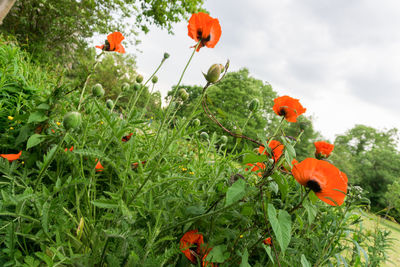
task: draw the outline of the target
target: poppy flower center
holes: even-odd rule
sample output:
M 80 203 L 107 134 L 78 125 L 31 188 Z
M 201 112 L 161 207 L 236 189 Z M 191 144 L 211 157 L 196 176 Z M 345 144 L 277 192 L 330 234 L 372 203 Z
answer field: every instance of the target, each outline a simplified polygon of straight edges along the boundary
M 322 188 L 321 190 L 321 187 L 317 181 L 313 180 L 309 180 L 308 182 L 307 180 L 306 186 L 312 190 L 316 193 L 321 192 Z
M 281 116 L 286 116 L 287 110 L 286 112 L 286 107 L 282 107 L 281 109 L 280 107 L 279 114 Z
M 197 32 L 197 39 L 200 40 L 201 40 L 201 46 L 205 46 L 206 43 L 211 40 L 211 35 L 209 35 L 205 38 L 202 37 L 202 32 L 203 31 L 199 30 Z

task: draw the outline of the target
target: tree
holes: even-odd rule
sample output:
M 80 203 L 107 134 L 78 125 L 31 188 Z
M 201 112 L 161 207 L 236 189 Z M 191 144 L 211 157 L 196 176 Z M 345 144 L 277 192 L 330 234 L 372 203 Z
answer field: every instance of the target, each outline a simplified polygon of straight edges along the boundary
M 15 36 L 20 43 L 26 45 L 29 52 L 34 53 L 37 58 L 45 56 L 44 60 L 51 61 L 58 59 L 66 60 L 65 56 L 71 55 L 76 48 L 86 47 L 86 40 L 96 33 L 106 34 L 118 30 L 125 34 L 136 33 L 139 29 L 148 32 L 148 25 L 153 24 L 161 28 L 165 28 L 171 32 L 172 24 L 186 17 L 186 14 L 195 12 L 201 8 L 204 0 L 187 0 L 173 1 L 151 0 L 84 0 L 80 1 L 60 0 L 25 0 L 16 2 L 3 22 L 2 31 Z

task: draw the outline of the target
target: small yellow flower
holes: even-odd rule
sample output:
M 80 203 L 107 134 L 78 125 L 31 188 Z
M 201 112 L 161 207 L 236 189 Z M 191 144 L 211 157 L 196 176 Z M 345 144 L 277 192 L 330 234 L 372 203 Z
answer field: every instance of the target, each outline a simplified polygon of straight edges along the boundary
M 194 172 L 190 171 L 192 172 L 189 172 L 189 174 L 194 175 Z
M 58 127 L 59 125 L 60 127 L 61 123 L 57 121 L 56 123 Z
M 8 120 L 13 120 L 14 118 L 15 117 L 9 116 L 8 115 Z
M 24 161 L 20 162 L 23 164 L 24 164 Z
M 100 121 L 100 124 L 103 125 L 105 123 L 102 121 Z
M 187 171 L 187 168 L 181 168 L 182 171 Z
M 238 236 L 241 238 L 243 238 L 243 235 Z
M 11 127 L 8 129 L 13 130 L 14 130 L 14 127 Z

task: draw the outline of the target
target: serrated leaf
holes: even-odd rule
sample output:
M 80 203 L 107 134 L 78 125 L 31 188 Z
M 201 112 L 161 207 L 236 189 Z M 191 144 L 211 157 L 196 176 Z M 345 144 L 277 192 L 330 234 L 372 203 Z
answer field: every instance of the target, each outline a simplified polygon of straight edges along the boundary
M 39 144 L 44 141 L 44 135 L 36 134 L 35 134 L 31 136 L 30 137 L 27 142 L 27 148 L 26 148 L 27 150 Z
M 226 195 L 226 202 L 225 206 L 227 206 L 243 198 L 245 194 L 246 183 L 243 179 L 239 179 L 230 187 L 228 189 Z
M 287 211 L 283 210 L 279 210 L 279 212 L 278 217 L 276 211 L 273 205 L 272 204 L 268 204 L 268 217 L 271 223 L 272 228 L 275 234 L 277 240 L 280 246 L 283 253 L 284 253 L 288 246 L 290 242 L 291 236 L 291 218 Z
M 37 122 L 42 122 L 49 118 L 43 113 L 45 112 L 37 111 L 32 113 L 31 113 L 28 120 L 28 123 Z
M 301 261 L 302 267 L 311 267 L 311 265 L 308 261 L 304 254 L 302 254 L 301 257 Z
M 266 156 L 267 155 L 259 155 L 251 153 L 247 153 L 249 154 L 245 154 L 243 158 L 243 162 L 244 164 L 251 163 L 263 162 L 268 160 Z
M 275 264 L 274 259 L 272 255 L 272 251 L 270 246 L 265 246 L 267 245 L 262 244 L 263 248 L 264 248 L 273 264 Z
M 48 104 L 44 103 L 43 103 L 36 107 L 37 109 L 46 110 L 50 109 L 50 106 Z
M 229 258 L 230 254 L 227 250 L 227 245 L 219 245 L 214 247 L 213 247 L 211 251 L 209 253 L 206 258 L 206 261 L 216 263 L 222 263 L 227 259 Z

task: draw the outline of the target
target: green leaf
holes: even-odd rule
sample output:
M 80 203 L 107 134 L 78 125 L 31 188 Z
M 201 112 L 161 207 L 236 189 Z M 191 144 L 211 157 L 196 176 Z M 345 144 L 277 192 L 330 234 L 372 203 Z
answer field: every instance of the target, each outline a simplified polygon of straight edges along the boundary
M 272 251 L 270 246 L 265 246 L 267 245 L 262 244 L 263 248 L 264 248 L 273 264 L 275 263 L 274 261 L 274 257 L 272 255 Z
M 118 204 L 115 200 L 107 199 L 97 199 L 99 200 L 95 200 L 91 201 L 92 204 L 97 207 L 102 208 L 118 208 Z
M 226 202 L 225 206 L 227 206 L 243 198 L 245 194 L 246 183 L 243 179 L 239 179 L 230 187 L 228 189 L 226 195 Z
M 244 251 L 244 253 L 243 251 L 241 262 L 239 267 L 250 267 L 252 266 L 248 263 L 248 259 L 249 255 L 246 247 Z
M 51 205 L 50 201 L 46 201 L 43 205 L 42 210 L 42 217 L 41 221 L 44 232 L 48 234 L 49 233 L 48 224 L 48 218 Z
M 213 247 L 211 251 L 209 253 L 206 258 L 206 261 L 216 263 L 222 263 L 227 259 L 229 258 L 230 254 L 227 250 L 227 245 L 219 245 L 214 247 Z
M 44 113 L 40 111 L 37 111 L 30 114 L 28 121 L 28 123 L 37 122 L 42 122 L 46 120 L 47 118 L 48 120 L 48 118 Z
M 315 206 L 313 205 L 308 201 L 304 201 L 303 204 L 304 208 L 307 210 L 308 218 L 308 223 L 311 225 L 315 218 L 317 213 L 317 210 Z
M 277 240 L 280 246 L 283 253 L 284 253 L 288 246 L 290 242 L 291 236 L 291 218 L 289 214 L 284 210 L 279 210 L 279 212 L 278 217 L 274 207 L 272 204 L 268 204 L 268 217 L 271 223 L 272 228 L 275 234 Z
M 249 154 L 245 154 L 243 158 L 243 162 L 244 164 L 251 163 L 262 162 L 267 161 L 267 159 L 266 155 L 259 155 L 252 153 L 247 153 Z
M 286 179 L 284 179 L 283 175 L 277 172 L 276 172 L 271 175 L 271 178 L 278 184 L 279 190 L 281 193 L 281 198 L 283 201 L 286 197 L 288 193 L 289 186 Z
M 44 135 L 36 134 L 35 134 L 31 136 L 30 137 L 27 142 L 27 148 L 26 148 L 27 150 L 39 144 L 44 141 L 44 137 L 45 137 Z
M 304 254 L 302 254 L 301 257 L 301 261 L 302 267 L 311 267 L 311 265 L 308 261 Z
M 40 105 L 36 107 L 36 109 L 47 110 L 51 109 L 50 108 L 50 106 L 48 104 L 44 103 L 40 104 Z

